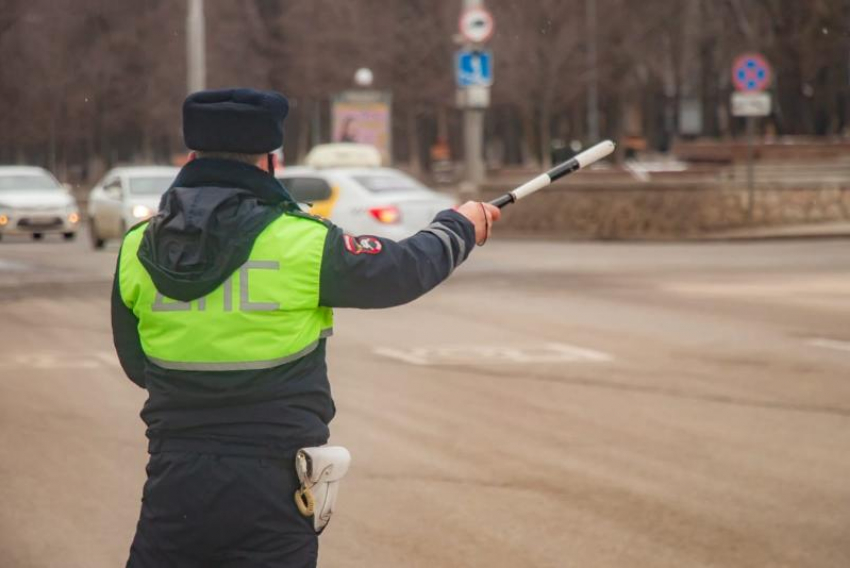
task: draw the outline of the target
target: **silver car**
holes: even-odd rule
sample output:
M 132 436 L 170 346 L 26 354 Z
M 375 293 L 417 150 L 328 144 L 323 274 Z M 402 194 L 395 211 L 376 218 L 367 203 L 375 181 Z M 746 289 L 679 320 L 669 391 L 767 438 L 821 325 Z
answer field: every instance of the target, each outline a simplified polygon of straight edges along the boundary
M 88 214 L 92 246 L 97 249 L 103 248 L 108 240 L 122 238 L 127 229 L 157 213 L 162 194 L 169 188 L 179 172 L 179 168 L 168 166 L 129 166 L 116 168 L 109 171 L 90 192 L 88 206 Z
M 37 241 L 50 232 L 60 234 L 67 240 L 73 239 L 78 229 L 80 219 L 78 207 L 70 192 L 57 181 L 48 171 L 38 167 L 2 166 L 0 170 L 0 238 L 4 235 L 29 235 Z

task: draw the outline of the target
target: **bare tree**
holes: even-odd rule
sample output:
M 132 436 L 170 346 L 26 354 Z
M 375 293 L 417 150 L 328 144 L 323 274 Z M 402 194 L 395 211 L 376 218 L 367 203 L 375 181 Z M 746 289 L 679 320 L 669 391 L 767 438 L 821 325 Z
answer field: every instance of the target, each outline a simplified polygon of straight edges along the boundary
M 0 95 L 9 112 L 0 113 L 0 160 L 45 164 L 72 177 L 90 177 L 113 162 L 164 160 L 180 149 L 180 105 L 185 93 L 185 0 L 4 0 L 0 16 Z M 603 134 L 614 137 L 634 131 L 655 147 L 663 149 L 676 134 L 679 103 L 684 98 L 701 100 L 706 135 L 731 136 L 741 124 L 729 120 L 730 68 L 736 53 L 761 50 L 774 65 L 777 107 L 773 128 L 780 134 L 833 135 L 844 133 L 850 120 L 850 93 L 847 61 L 850 8 L 845 0 L 641 0 L 597 0 L 600 17 L 597 28 L 599 96 Z M 213 87 L 244 85 L 281 90 L 292 99 L 287 152 L 297 155 L 327 136 L 330 96 L 351 86 L 353 72 L 362 65 L 374 69 L 377 87 L 394 93 L 394 154 L 419 170 L 438 131 L 457 144 L 460 126 L 454 106 L 453 53 L 460 0 L 388 2 L 384 0 L 313 1 L 247 0 L 243 2 L 207 2 L 208 84 Z M 552 137 L 581 139 L 586 136 L 587 52 L 584 0 L 488 0 L 498 26 L 491 44 L 497 62 L 488 131 L 491 140 L 502 140 L 510 160 L 548 162 Z

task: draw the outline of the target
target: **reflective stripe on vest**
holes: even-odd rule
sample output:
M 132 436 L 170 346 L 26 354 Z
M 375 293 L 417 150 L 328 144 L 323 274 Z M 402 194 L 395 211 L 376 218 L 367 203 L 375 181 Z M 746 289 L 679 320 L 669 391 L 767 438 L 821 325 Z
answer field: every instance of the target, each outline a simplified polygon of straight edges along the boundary
M 248 261 L 209 295 L 191 302 L 181 302 L 167 298 L 159 293 L 137 255 L 146 224 L 141 225 L 128 233 L 122 245 L 119 272 L 119 283 L 122 300 L 139 320 L 138 329 L 143 351 L 152 362 L 163 368 L 178 370 L 226 371 L 270 368 L 299 359 L 315 349 L 321 338 L 331 336 L 333 324 L 332 309 L 318 306 L 320 274 L 327 227 L 316 220 L 284 214 L 268 226 L 256 239 Z

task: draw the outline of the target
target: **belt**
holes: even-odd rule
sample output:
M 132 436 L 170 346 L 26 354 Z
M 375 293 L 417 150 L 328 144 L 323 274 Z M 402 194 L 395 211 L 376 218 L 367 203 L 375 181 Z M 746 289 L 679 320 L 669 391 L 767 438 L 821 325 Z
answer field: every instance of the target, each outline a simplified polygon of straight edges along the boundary
M 306 440 L 295 443 L 291 446 L 285 446 L 252 444 L 201 438 L 155 438 L 149 440 L 148 452 L 152 454 L 167 452 L 197 453 L 232 456 L 260 457 L 275 459 L 292 459 L 300 448 L 324 445 L 327 441 Z

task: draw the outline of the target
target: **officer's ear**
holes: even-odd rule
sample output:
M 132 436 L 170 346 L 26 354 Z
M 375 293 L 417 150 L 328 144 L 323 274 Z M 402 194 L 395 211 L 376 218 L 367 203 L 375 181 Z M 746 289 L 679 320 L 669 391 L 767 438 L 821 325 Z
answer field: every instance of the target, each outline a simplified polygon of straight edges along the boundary
M 266 153 L 265 165 L 261 161 L 258 165 L 261 169 L 265 169 L 269 174 L 273 175 L 278 168 L 279 162 L 276 153 Z
M 188 155 L 188 157 L 187 162 L 191 162 L 197 159 L 197 153 L 194 151 L 190 151 Z

